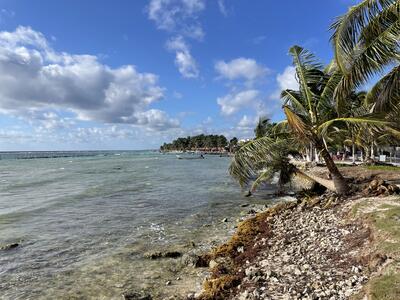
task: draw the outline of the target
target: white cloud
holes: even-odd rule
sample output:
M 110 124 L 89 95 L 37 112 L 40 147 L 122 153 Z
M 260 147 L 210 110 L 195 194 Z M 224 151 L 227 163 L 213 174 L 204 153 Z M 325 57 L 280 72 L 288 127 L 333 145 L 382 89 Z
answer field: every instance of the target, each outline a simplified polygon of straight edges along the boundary
M 26 117 L 45 116 L 49 128 L 56 123 L 57 118 L 52 114 L 48 113 L 46 118 L 46 111 L 53 110 L 62 110 L 75 114 L 77 119 L 97 121 L 107 123 L 122 123 L 146 126 L 161 129 L 160 124 L 164 121 L 165 128 L 178 126 L 175 120 L 169 119 L 165 115 L 151 118 L 143 118 L 144 114 L 155 115 L 153 110 L 147 110 L 151 104 L 163 98 L 163 88 L 158 85 L 158 78 L 155 74 L 138 72 L 134 66 L 130 65 L 114 68 L 101 63 L 95 55 L 77 55 L 66 53 L 58 53 L 50 46 L 47 40 L 42 34 L 27 27 L 20 26 L 13 32 L 0 31 L 0 112 Z
M 283 90 L 288 89 L 297 90 L 299 87 L 299 85 L 296 78 L 296 71 L 295 67 L 291 66 L 287 66 L 282 74 L 278 74 L 277 77 L 277 81 L 280 89 Z
M 167 41 L 166 45 L 168 50 L 175 52 L 175 63 L 179 71 L 184 78 L 197 78 L 199 75 L 199 71 L 197 66 L 197 62 L 195 60 L 192 56 L 190 52 L 189 46 L 187 44 L 184 40 L 182 36 L 177 36 Z
M 54 111 L 45 110 L 41 111 L 37 110 L 30 110 L 23 117 L 29 121 L 32 125 L 36 126 L 35 129 L 37 131 L 52 131 L 60 129 L 68 129 L 72 128 L 72 126 L 76 124 L 75 120 L 73 118 L 60 116 L 60 114 Z
M 238 127 L 242 129 L 245 128 L 245 129 L 252 128 L 255 126 L 257 120 L 255 118 L 251 118 L 246 115 L 243 115 L 243 116 L 239 122 L 238 123 Z
M 185 40 L 187 38 L 191 38 L 199 41 L 203 40 L 205 34 L 201 24 L 199 21 L 199 15 L 205 8 L 205 0 L 151 0 L 147 8 L 148 18 L 153 21 L 154 21 L 158 29 L 167 31 L 169 33 L 175 36 L 167 41 L 167 48 L 171 51 L 175 51 L 175 64 L 178 68 L 179 71 L 184 78 L 197 78 L 199 74 L 198 66 L 196 61 L 190 52 L 189 46 Z
M 222 61 L 218 61 L 215 65 L 215 69 L 218 73 L 221 78 L 224 78 L 229 80 L 244 79 L 250 82 L 263 77 L 269 70 L 265 67 L 257 63 L 255 59 L 245 58 L 241 57 L 241 58 L 234 59 L 228 62 Z
M 157 109 L 152 109 L 145 111 L 138 114 L 137 119 L 138 117 L 138 124 L 141 125 L 147 125 L 147 128 L 158 131 L 162 131 L 167 129 L 180 127 L 179 126 L 179 120 L 175 119 L 171 119 L 165 112 Z
M 169 32 L 176 33 L 197 39 L 202 39 L 204 36 L 204 32 L 198 20 L 198 14 L 205 9 L 205 0 L 151 0 L 147 9 L 149 19 L 155 22 L 158 29 L 165 30 Z
M 228 12 L 226 8 L 224 0 L 218 0 L 218 6 L 220 11 L 222 15 L 226 17 L 228 14 Z
M 272 99 L 279 99 L 282 91 L 288 89 L 294 90 L 298 90 L 299 86 L 298 82 L 296 78 L 296 71 L 295 67 L 291 66 L 287 66 L 284 71 L 284 72 L 277 75 L 276 80 L 278 86 L 277 90 L 270 95 L 271 100 Z
M 251 90 L 246 90 L 234 93 L 230 93 L 223 97 L 219 97 L 217 100 L 218 105 L 220 106 L 222 115 L 229 116 L 237 112 L 243 108 L 251 108 L 258 109 L 263 106 L 259 99 L 260 93 L 258 90 L 250 89 Z

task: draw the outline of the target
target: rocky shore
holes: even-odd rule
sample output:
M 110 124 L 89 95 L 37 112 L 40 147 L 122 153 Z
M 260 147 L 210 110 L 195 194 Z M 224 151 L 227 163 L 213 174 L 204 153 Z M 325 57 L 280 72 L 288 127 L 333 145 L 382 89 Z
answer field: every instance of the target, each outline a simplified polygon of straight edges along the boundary
M 359 291 L 369 276 L 369 268 L 361 259 L 363 250 L 369 248 L 370 238 L 370 229 L 360 222 L 347 224 L 343 216 L 346 211 L 342 209 L 323 209 L 319 206 L 304 210 L 301 205 L 274 216 L 269 220 L 271 235 L 267 238 L 260 237 L 252 246 L 262 248 L 252 261 L 247 261 L 239 271 L 245 270 L 241 285 L 237 286 L 237 293 L 233 299 L 345 299 Z
M 386 299 L 394 300 L 400 299 L 400 270 L 398 262 L 400 247 L 400 234 L 397 226 L 400 219 L 400 196 L 384 196 L 372 198 L 355 197 L 348 199 L 339 199 L 334 195 L 325 194 L 275 206 L 239 224 L 237 231 L 230 241 L 207 254 L 211 275 L 206 279 L 202 293 L 196 298 L 201 300 L 216 299 L 234 299 L 238 300 L 259 299 Z M 386 217 L 381 215 L 382 211 L 396 217 L 395 222 L 388 225 Z M 376 182 L 372 181 L 364 192 L 375 188 Z M 382 247 L 382 242 L 387 243 L 389 238 L 389 246 Z M 375 217 L 378 221 L 371 221 Z
M 166 281 L 163 290 L 180 286 L 178 294 L 166 293 L 163 298 L 148 294 L 126 294 L 123 299 L 197 299 L 201 300 L 222 299 L 248 300 L 265 299 L 311 299 L 352 299 L 395 300 L 400 299 L 400 235 L 398 228 L 400 220 L 400 201 L 399 190 L 396 184 L 390 184 L 379 178 L 365 178 L 364 184 L 357 183 L 359 190 L 352 197 L 341 199 L 329 191 L 320 195 L 309 193 L 303 193 L 294 200 L 281 202 L 271 207 L 255 206 L 247 204 L 243 205 L 243 213 L 236 226 L 232 218 L 220 220 L 233 236 L 218 245 L 203 247 L 201 251 L 194 244 L 190 252 L 174 249 L 158 250 L 145 254 L 148 260 L 174 260 L 181 270 L 176 279 Z M 186 279 L 182 270 L 196 277 L 183 286 Z

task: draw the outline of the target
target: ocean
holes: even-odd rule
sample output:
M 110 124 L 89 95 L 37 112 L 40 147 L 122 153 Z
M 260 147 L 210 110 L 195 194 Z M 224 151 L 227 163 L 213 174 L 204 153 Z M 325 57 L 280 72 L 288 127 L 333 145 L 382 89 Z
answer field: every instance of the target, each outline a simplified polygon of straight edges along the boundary
M 170 289 L 171 294 L 187 287 L 194 281 L 182 280 L 166 288 L 163 283 L 170 277 L 172 281 L 177 273 L 166 260 L 155 262 L 143 258 L 143 254 L 154 249 L 184 244 L 193 241 L 198 244 L 218 241 L 222 235 L 233 229 L 230 223 L 221 225 L 221 220 L 226 217 L 232 218 L 240 213 L 240 204 L 257 201 L 264 203 L 265 199 L 243 198 L 240 188 L 228 175 L 229 157 L 208 156 L 203 160 L 178 160 L 174 154 L 162 154 L 152 151 L 106 151 L 88 152 L 13 152 L 0 154 L 0 246 L 18 242 L 18 248 L 0 251 L 0 299 L 120 299 L 125 291 L 153 289 L 162 294 L 162 290 Z

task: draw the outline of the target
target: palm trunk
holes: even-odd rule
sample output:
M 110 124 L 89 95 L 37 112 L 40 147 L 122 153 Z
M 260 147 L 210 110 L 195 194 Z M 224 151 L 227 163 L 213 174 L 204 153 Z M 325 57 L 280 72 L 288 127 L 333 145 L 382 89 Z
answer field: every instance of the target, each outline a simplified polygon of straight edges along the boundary
M 368 161 L 368 160 L 370 157 L 370 148 L 371 147 L 367 146 L 365 148 L 365 154 L 364 161 Z
M 315 147 L 315 162 L 318 163 L 320 162 L 318 151 Z
M 314 157 L 315 153 L 314 150 L 314 146 L 311 142 L 310 145 L 310 150 L 309 148 L 310 157 L 310 162 L 314 162 L 315 160 L 315 155 Z
M 356 156 L 355 150 L 355 146 L 354 135 L 352 135 L 352 163 L 355 164 L 356 159 L 355 154 Z
M 348 193 L 349 189 L 348 183 L 347 182 L 338 169 L 327 149 L 322 142 L 323 141 L 317 141 L 316 146 L 324 160 L 332 178 L 336 191 L 339 195 L 343 195 L 347 193 Z
M 342 161 L 345 161 L 346 157 L 346 147 L 344 144 L 343 148 L 343 152 Z
M 374 162 L 375 158 L 374 147 L 374 143 L 372 141 L 371 146 L 371 158 Z
M 319 184 L 334 192 L 336 192 L 336 189 L 332 180 L 330 180 L 316 176 L 313 174 L 303 170 L 301 170 L 296 167 L 294 171 L 296 175 L 318 183 Z

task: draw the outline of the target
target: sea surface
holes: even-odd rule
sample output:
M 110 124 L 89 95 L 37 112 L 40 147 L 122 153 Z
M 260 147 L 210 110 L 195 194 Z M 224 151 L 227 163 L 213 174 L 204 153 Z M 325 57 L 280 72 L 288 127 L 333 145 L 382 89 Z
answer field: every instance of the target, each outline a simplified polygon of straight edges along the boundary
M 227 173 L 230 157 L 208 156 L 204 159 L 182 160 L 171 154 L 163 155 L 153 151 L 141 151 L 121 152 L 110 151 L 106 152 L 28 152 L 0 153 L 0 246 L 18 242 L 18 248 L 0 251 L 0 299 L 120 299 L 125 291 L 145 289 L 152 285 L 162 283 L 165 275 L 173 274 L 170 266 L 144 259 L 142 254 L 160 247 L 187 243 L 211 236 L 215 227 L 224 230 L 219 224 L 223 218 L 238 215 L 241 204 L 258 199 L 243 198 L 240 189 Z

